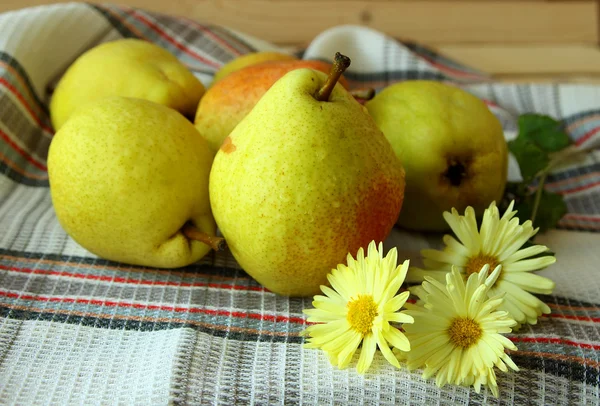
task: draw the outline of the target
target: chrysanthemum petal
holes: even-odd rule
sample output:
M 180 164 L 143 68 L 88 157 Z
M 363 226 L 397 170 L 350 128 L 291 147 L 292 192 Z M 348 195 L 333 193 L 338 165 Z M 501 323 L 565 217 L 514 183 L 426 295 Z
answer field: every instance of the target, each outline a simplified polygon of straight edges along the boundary
M 539 275 L 528 273 L 507 273 L 503 275 L 503 280 L 510 282 L 530 292 L 545 294 L 551 294 L 555 287 L 554 281 L 545 277 Z
M 546 306 L 540 299 L 527 292 L 518 286 L 512 285 L 514 284 L 506 280 L 498 282 L 498 288 L 504 290 L 509 293 L 523 303 L 528 306 L 536 308 L 541 308 Z
M 354 332 L 350 340 L 347 344 L 339 353 L 337 359 L 338 364 L 338 368 L 343 369 L 347 367 L 356 351 L 359 345 L 363 339 L 361 334 Z
M 410 267 L 405 279 L 405 282 L 410 283 L 420 283 L 424 280 L 426 276 L 433 278 L 440 281 L 445 281 L 445 275 L 450 269 L 450 265 L 447 265 L 447 270 L 428 270 L 414 267 Z
M 440 262 L 432 260 L 428 258 L 423 258 L 423 263 L 426 269 L 449 272 L 451 271 L 452 264 L 450 263 Z
M 389 363 L 398 368 L 400 368 L 399 362 L 391 350 L 387 341 L 384 336 L 382 331 L 378 330 L 374 332 L 376 338 L 378 347 L 385 358 Z
M 392 328 L 387 331 L 383 333 L 384 338 L 394 347 L 406 352 L 410 350 L 410 343 L 406 336 L 397 329 L 396 328 Z
M 521 260 L 527 258 L 541 254 L 549 251 L 548 247 L 541 245 L 536 245 L 521 249 L 510 255 L 506 252 L 500 255 L 498 259 L 505 265 L 513 263 Z
M 402 323 L 414 323 L 414 318 L 411 316 L 402 312 L 396 312 L 392 313 L 386 314 L 386 317 L 389 322 Z
M 321 310 L 332 313 L 341 317 L 346 317 L 347 311 L 346 307 L 328 300 L 324 301 L 314 301 L 313 304 L 314 307 Z
M 353 330 L 350 329 L 338 336 L 325 342 L 321 347 L 324 351 L 337 354 L 342 351 L 346 347 L 352 345 L 357 333 Z
M 395 296 L 386 303 L 383 307 L 384 311 L 387 312 L 394 312 L 401 308 L 404 304 L 410 295 L 410 291 L 405 291 Z
M 344 299 L 339 293 L 327 286 L 323 285 L 321 287 L 322 292 L 333 302 L 340 305 L 345 306 L 347 300 Z
M 335 313 L 334 313 L 320 309 L 306 309 L 302 312 L 310 317 L 306 320 L 310 322 L 324 323 L 337 320 L 341 317 Z
M 357 365 L 357 373 L 363 374 L 370 366 L 373 360 L 374 355 L 377 345 L 376 340 L 373 334 L 369 334 L 364 337 L 361 351 L 359 359 Z
M 465 257 L 467 257 L 471 254 L 467 248 L 458 241 L 452 236 L 447 234 L 443 236 L 443 241 L 446 246 L 451 250 Z
M 467 261 L 466 257 L 460 254 L 450 250 L 445 251 L 441 251 L 433 249 L 421 249 L 421 255 L 425 258 L 439 262 L 443 263 L 454 264 L 464 266 Z
M 504 271 L 508 273 L 524 272 L 538 270 L 542 269 L 556 262 L 556 257 L 548 255 L 539 258 L 529 259 L 523 260 L 508 264 L 504 267 Z

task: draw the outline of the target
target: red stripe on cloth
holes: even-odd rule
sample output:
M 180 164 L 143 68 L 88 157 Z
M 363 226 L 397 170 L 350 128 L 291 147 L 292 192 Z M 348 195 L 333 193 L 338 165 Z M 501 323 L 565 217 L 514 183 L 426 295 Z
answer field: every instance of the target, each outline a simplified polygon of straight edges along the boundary
M 576 220 L 589 221 L 596 222 L 600 222 L 600 216 L 586 215 L 568 213 L 563 217 Z
M 590 172 L 592 173 L 587 173 L 583 175 L 575 176 L 553 182 L 549 182 L 545 183 L 545 187 L 547 187 L 550 189 L 555 189 L 562 185 L 568 185 L 573 183 L 580 182 L 586 180 L 590 178 L 595 178 L 600 177 L 600 172 Z
M 490 106 L 496 108 L 502 109 L 502 107 L 498 105 L 498 104 L 487 99 L 480 99 L 488 106 Z
M 589 322 L 600 323 L 600 317 L 577 316 L 573 315 L 569 315 L 555 314 L 553 313 L 545 317 L 560 318 L 572 320 L 587 321 Z
M 33 111 L 30 107 L 25 99 L 17 89 L 4 78 L 0 78 L 0 85 L 2 85 L 8 89 L 12 93 L 16 96 L 30 114 L 34 120 L 38 125 L 41 128 L 46 132 L 51 135 L 54 133 L 52 129 L 44 125 L 41 120 Z
M 600 350 L 600 345 L 596 344 L 592 344 L 582 343 L 570 340 L 562 339 L 558 338 L 542 337 L 508 337 L 511 341 L 516 342 L 542 343 L 557 344 L 562 344 L 576 347 L 580 348 L 589 349 Z
M 581 145 L 583 144 L 591 138 L 596 134 L 600 132 L 600 127 L 598 127 L 591 130 L 585 134 L 580 138 L 576 141 L 576 145 L 580 146 Z
M 591 231 L 600 230 L 600 225 L 584 224 L 579 222 L 575 222 L 562 220 L 558 222 L 560 226 L 566 229 L 584 230 Z
M 218 69 L 221 65 L 200 55 L 187 47 L 169 35 L 161 28 L 156 24 L 148 19 L 144 16 L 136 11 L 132 9 L 127 10 L 123 9 L 124 12 L 135 18 L 159 34 L 163 38 L 174 46 L 192 57 L 197 60 L 205 64 Z
M 600 181 L 599 181 L 586 185 L 584 185 L 561 191 L 557 192 L 557 193 L 562 195 L 566 195 L 579 192 L 590 189 L 600 186 Z
M 0 129 L 0 137 L 4 140 L 15 150 L 29 162 L 39 169 L 46 172 L 47 170 L 47 166 L 35 160 L 32 155 L 28 152 L 19 147 L 16 143 L 9 138 L 7 134 Z
M 235 48 L 228 42 L 220 37 L 216 34 L 210 29 L 195 21 L 191 19 L 185 18 L 181 18 L 189 24 L 192 25 L 201 31 L 209 36 L 223 47 L 229 49 L 234 56 L 240 56 L 241 52 Z
M 198 277 L 206 276 L 215 279 L 223 280 L 244 279 L 250 279 L 248 275 L 238 274 L 234 276 L 213 275 L 201 273 L 197 270 L 169 270 L 154 268 L 129 265 L 116 263 L 92 264 L 84 262 L 80 262 L 82 258 L 72 261 L 67 259 L 63 260 L 59 259 L 55 260 L 43 258 L 36 258 L 28 257 L 26 252 L 20 252 L 19 255 L 4 255 L 2 259 L 10 260 L 27 263 L 56 265 L 63 266 L 68 266 L 74 268 L 96 269 L 120 272 L 168 275 L 189 279 L 194 279 Z
M 4 162 L 6 166 L 23 176 L 30 179 L 44 181 L 48 180 L 48 175 L 39 175 L 33 174 L 25 171 L 18 165 L 11 160 L 0 151 L 0 161 Z
M 0 269 L 14 272 L 45 275 L 56 276 L 63 276 L 81 279 L 130 284 L 138 285 L 161 286 L 188 287 L 205 287 L 229 290 L 268 292 L 268 290 L 260 286 L 248 286 L 201 282 L 192 282 L 158 281 L 100 275 L 96 275 L 77 273 L 73 273 L 65 271 L 56 271 L 41 269 L 23 268 L 0 265 Z
M 304 318 L 299 317 L 275 315 L 256 313 L 248 313 L 237 311 L 217 310 L 195 307 L 181 307 L 135 303 L 111 301 L 96 299 L 68 298 L 69 297 L 52 297 L 22 294 L 0 290 L 0 296 L 4 296 L 10 298 L 33 301 L 56 303 L 70 303 L 108 307 L 131 308 L 143 310 L 156 310 L 173 312 L 178 313 L 197 313 L 215 316 L 228 316 L 238 318 L 249 318 L 264 321 L 301 324 L 306 324 Z

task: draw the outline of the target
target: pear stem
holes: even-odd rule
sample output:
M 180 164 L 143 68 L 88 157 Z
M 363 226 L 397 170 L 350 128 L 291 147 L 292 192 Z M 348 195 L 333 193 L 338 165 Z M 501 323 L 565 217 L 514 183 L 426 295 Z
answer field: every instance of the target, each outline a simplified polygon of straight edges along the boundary
M 205 244 L 210 246 L 213 250 L 218 251 L 223 251 L 226 245 L 225 239 L 220 237 L 210 235 L 203 232 L 190 223 L 186 223 L 182 229 L 183 234 L 189 239 L 199 241 Z
M 350 65 L 351 61 L 348 57 L 337 52 L 332 66 L 328 77 L 325 83 L 319 90 L 316 95 L 316 99 L 319 101 L 328 101 L 332 91 L 339 79 L 342 74 Z

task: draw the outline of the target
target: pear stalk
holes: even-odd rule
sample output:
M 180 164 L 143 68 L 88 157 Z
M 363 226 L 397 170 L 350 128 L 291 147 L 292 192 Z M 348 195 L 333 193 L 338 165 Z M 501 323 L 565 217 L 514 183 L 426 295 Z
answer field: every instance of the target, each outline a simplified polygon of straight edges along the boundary
M 316 95 L 316 99 L 320 101 L 328 101 L 332 91 L 339 79 L 343 73 L 350 65 L 351 61 L 348 57 L 338 52 L 335 55 L 334 61 L 327 79 L 323 86 L 319 90 Z
M 224 238 L 210 235 L 203 232 L 190 223 L 186 223 L 182 229 L 184 235 L 191 240 L 199 241 L 206 244 L 210 246 L 213 250 L 218 251 L 224 250 L 226 244 Z

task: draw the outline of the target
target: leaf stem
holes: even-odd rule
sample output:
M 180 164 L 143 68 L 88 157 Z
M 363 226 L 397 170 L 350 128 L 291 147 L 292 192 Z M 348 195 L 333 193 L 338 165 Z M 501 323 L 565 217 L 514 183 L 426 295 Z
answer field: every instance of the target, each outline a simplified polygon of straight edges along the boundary
M 536 193 L 532 210 L 531 221 L 534 226 L 542 195 L 546 178 L 550 171 L 556 167 L 557 165 L 566 160 L 593 151 L 595 148 L 577 149 L 574 147 L 569 147 L 561 151 L 555 156 L 544 170 L 540 172 L 538 186 Z
M 533 207 L 532 210 L 531 221 L 533 226 L 535 226 L 535 221 L 539 206 L 541 200 L 541 196 L 544 188 L 544 184 L 547 176 L 549 167 L 545 170 L 544 170 L 540 177 L 540 179 L 538 183 L 538 188 L 537 188 Z

